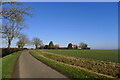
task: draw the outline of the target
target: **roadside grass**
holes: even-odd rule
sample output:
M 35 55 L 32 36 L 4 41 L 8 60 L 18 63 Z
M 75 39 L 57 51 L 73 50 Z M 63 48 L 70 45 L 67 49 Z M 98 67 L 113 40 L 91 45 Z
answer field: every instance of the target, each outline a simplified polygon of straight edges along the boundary
M 23 51 L 20 51 L 13 53 L 4 57 L 0 60 L 2 60 L 2 78 L 12 78 L 12 74 L 14 69 L 15 64 L 18 58 Z
M 46 50 L 44 51 L 48 52 L 61 55 L 74 57 L 77 58 L 82 58 L 86 59 L 95 60 L 109 62 L 114 62 L 118 63 L 118 50 Z
M 0 47 L 0 79 L 2 79 L 2 49 Z
M 99 78 L 104 79 L 102 78 L 107 79 L 109 80 L 114 78 L 112 76 L 108 76 L 103 74 L 101 74 L 94 72 L 88 70 L 80 67 L 78 67 L 71 65 L 59 62 L 55 61 L 51 59 L 47 58 L 40 54 L 40 51 L 30 51 L 30 54 L 36 58 L 37 59 L 41 61 L 51 67 L 62 73 L 70 78 L 88 78 L 92 79 L 96 78 L 101 79 Z

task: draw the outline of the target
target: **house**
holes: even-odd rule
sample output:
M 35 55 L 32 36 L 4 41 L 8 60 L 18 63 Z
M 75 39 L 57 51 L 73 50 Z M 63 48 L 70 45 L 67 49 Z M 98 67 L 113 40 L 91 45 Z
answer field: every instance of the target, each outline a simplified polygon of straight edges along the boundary
M 81 49 L 80 46 L 76 45 L 72 45 L 72 48 L 75 49 Z
M 81 49 L 81 47 L 79 45 L 77 49 Z
M 72 49 L 73 47 L 74 49 L 78 47 L 77 45 L 72 45 Z
M 55 44 L 54 46 L 58 48 L 59 48 L 59 44 Z
M 54 47 L 56 49 L 60 48 L 59 47 L 59 44 L 55 44 Z

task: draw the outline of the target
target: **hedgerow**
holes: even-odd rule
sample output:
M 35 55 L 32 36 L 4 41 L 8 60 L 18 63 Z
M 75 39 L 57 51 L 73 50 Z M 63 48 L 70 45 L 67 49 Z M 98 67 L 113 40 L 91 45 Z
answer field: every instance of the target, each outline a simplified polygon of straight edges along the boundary
M 2 57 L 6 56 L 7 55 L 11 54 L 15 52 L 23 50 L 24 49 L 18 48 L 2 48 Z

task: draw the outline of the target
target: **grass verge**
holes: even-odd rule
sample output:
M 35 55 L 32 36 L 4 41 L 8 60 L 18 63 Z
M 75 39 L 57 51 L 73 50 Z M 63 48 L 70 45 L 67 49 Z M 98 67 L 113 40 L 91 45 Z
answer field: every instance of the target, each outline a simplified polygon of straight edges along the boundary
M 92 79 L 97 78 L 101 79 L 99 78 L 103 79 L 103 78 L 107 79 L 110 78 L 108 79 L 112 78 L 112 77 L 100 74 L 98 74 L 94 72 L 89 71 L 85 69 L 76 67 L 71 65 L 66 64 L 52 60 L 45 57 L 41 55 L 40 54 L 40 53 L 36 51 L 32 51 L 29 53 L 37 59 L 41 61 L 51 67 L 62 73 L 70 78 L 89 78 Z
M 12 74 L 14 69 L 15 64 L 18 58 L 23 51 L 19 51 L 14 53 L 13 53 L 9 55 L 2 58 L 2 78 L 12 78 Z

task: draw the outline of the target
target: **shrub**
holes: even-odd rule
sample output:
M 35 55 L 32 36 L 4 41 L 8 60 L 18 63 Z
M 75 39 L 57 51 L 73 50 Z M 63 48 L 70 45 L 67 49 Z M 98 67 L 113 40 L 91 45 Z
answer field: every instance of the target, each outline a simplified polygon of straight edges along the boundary
M 72 43 L 69 43 L 68 45 L 68 49 L 72 49 Z
M 49 45 L 49 49 L 54 49 L 54 45 L 52 41 L 50 41 Z

